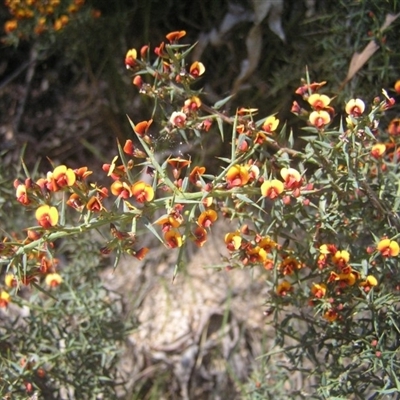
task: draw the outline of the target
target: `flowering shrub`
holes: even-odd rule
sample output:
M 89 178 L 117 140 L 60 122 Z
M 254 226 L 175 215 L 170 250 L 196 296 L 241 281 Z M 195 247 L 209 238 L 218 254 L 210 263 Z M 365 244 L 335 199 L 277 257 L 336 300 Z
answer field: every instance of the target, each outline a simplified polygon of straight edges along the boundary
M 271 290 L 267 303 L 277 332 L 276 341 L 291 361 L 293 370 L 308 370 L 316 379 L 315 393 L 324 398 L 352 395 L 387 394 L 399 391 L 397 345 L 400 333 L 397 321 L 400 279 L 397 263 L 399 253 L 398 120 L 394 119 L 387 128 L 380 122 L 386 111 L 396 104 L 386 89 L 369 101 L 355 97 L 342 104 L 336 104 L 326 82 L 312 82 L 307 75 L 296 92 L 291 111 L 305 122 L 302 131 L 294 131 L 275 115 L 259 117 L 256 108 L 238 108 L 232 117 L 222 110 L 229 97 L 210 106 L 203 102 L 202 91 L 192 88 L 206 70 L 201 61 L 187 62 L 193 46 L 182 44 L 185 31 L 168 33 L 166 40 L 153 49 L 149 45 L 127 51 L 125 62 L 139 93 L 154 100 L 154 111 L 140 122 L 128 119 L 132 129 L 132 138 L 118 144 L 118 155 L 101 167 L 110 182 L 105 186 L 91 181 L 91 173 L 85 165 L 75 170 L 65 165 L 54 166 L 46 175 L 37 179 L 29 175 L 15 180 L 16 199 L 35 223 L 19 236 L 3 238 L 0 251 L 7 272 L 0 296 L 0 307 L 6 307 L 26 284 L 51 295 L 65 282 L 58 266 L 56 241 L 63 238 L 77 238 L 89 231 L 106 228 L 106 239 L 99 251 L 103 256 L 115 251 L 117 261 L 123 252 L 141 261 L 151 249 L 142 244 L 143 231 L 150 232 L 166 249 L 177 249 L 177 259 L 174 275 L 185 266 L 184 248 L 190 241 L 201 248 L 207 241 L 209 234 L 217 220 L 233 221 L 237 226 L 222 238 L 229 255 L 221 260 L 226 268 L 261 268 L 265 273 L 266 284 Z M 220 157 L 217 169 L 197 163 L 195 146 L 200 145 L 211 135 L 229 146 L 229 155 Z M 188 152 L 180 150 L 179 156 L 158 152 L 161 141 L 174 141 L 188 147 Z M 295 344 L 288 347 L 283 346 L 289 337 Z M 264 384 L 258 384 L 255 391 L 265 390 Z
M 32 0 L 6 0 L 5 4 L 11 14 L 11 18 L 5 22 L 4 29 L 5 33 L 8 34 L 7 40 L 14 43 L 20 39 L 27 39 L 34 36 L 47 35 L 52 35 L 56 32 L 62 31 L 70 23 L 79 19 L 83 20 L 92 17 L 96 18 L 100 16 L 100 11 L 87 9 L 85 6 L 85 0 L 74 0 L 72 1 L 58 0 L 38 1 Z

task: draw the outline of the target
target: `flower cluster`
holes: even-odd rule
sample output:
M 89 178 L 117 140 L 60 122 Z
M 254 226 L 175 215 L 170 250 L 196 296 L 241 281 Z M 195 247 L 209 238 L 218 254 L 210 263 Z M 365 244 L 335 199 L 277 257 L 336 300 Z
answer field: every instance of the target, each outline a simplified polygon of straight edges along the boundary
M 5 22 L 4 29 L 7 34 L 15 34 L 20 38 L 26 38 L 32 35 L 41 35 L 45 33 L 57 32 L 62 30 L 74 19 L 79 15 L 86 13 L 85 6 L 85 0 L 50 0 L 46 1 L 26 0 L 6 0 L 5 4 L 13 18 Z M 96 10 L 91 10 L 91 16 L 96 18 L 100 16 L 100 11 Z

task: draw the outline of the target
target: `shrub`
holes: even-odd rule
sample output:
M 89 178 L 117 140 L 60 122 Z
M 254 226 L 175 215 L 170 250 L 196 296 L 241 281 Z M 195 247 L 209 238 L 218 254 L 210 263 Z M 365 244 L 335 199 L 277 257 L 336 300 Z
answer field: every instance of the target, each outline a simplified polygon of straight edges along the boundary
M 148 45 L 127 51 L 125 62 L 140 93 L 154 100 L 154 110 L 144 121 L 129 121 L 134 135 L 124 143 L 118 143 L 118 154 L 101 168 L 110 180 L 106 187 L 89 181 L 91 173 L 86 166 L 75 169 L 62 165 L 56 166 L 44 177 L 21 177 L 14 182 L 17 200 L 37 222 L 21 235 L 8 235 L 2 243 L 1 252 L 7 273 L 0 304 L 5 308 L 10 302 L 25 303 L 18 297 L 25 286 L 37 288 L 39 295 L 29 300 L 30 305 L 42 301 L 55 301 L 54 294 L 64 286 L 73 287 L 57 264 L 57 243 L 72 237 L 76 242 L 84 234 L 101 228 L 106 238 L 99 254 L 117 253 L 116 262 L 123 252 L 141 261 L 150 250 L 140 242 L 144 232 L 151 232 L 165 248 L 178 251 L 174 275 L 185 266 L 185 246 L 190 242 L 203 246 L 214 223 L 219 219 L 234 221 L 238 228 L 226 233 L 224 240 L 230 256 L 222 260 L 226 268 L 262 268 L 271 291 L 266 303 L 276 329 L 276 343 L 290 360 L 289 370 L 306 372 L 315 376 L 315 382 L 303 391 L 320 398 L 382 396 L 399 392 L 397 343 L 399 339 L 397 318 L 400 282 L 396 264 L 399 253 L 398 139 L 399 121 L 393 118 L 387 128 L 381 124 L 382 116 L 396 104 L 388 89 L 376 94 L 371 103 L 355 96 L 337 105 L 325 82 L 313 82 L 306 72 L 290 111 L 303 121 L 302 133 L 294 131 L 274 115 L 259 117 L 256 108 L 238 108 L 233 116 L 226 115 L 223 108 L 229 97 L 209 106 L 202 101 L 202 90 L 194 90 L 192 84 L 201 78 L 206 67 L 199 61 L 187 62 L 193 46 L 181 44 L 185 31 L 168 33 L 166 40 L 153 49 Z M 229 147 L 228 156 L 220 157 L 217 165 L 208 166 L 197 157 L 197 147 L 219 139 Z M 268 393 L 268 380 L 255 386 L 254 393 Z M 178 155 L 173 156 L 169 143 L 175 144 Z M 18 379 L 25 379 L 25 369 Z

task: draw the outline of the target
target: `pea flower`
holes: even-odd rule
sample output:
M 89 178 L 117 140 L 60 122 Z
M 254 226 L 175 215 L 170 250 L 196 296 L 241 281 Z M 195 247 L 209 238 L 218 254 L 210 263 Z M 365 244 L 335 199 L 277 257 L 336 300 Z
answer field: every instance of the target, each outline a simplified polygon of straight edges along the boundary
M 270 251 L 278 246 L 278 245 L 271 237 L 267 236 L 262 238 L 261 239 L 258 243 L 258 246 L 265 250 L 267 252 L 272 252 Z
M 352 99 L 348 101 L 345 107 L 345 109 L 346 113 L 354 117 L 358 117 L 361 116 L 365 109 L 365 104 L 361 99 L 357 98 L 358 99 Z
M 46 275 L 45 280 L 46 285 L 50 287 L 50 288 L 54 288 L 60 285 L 62 281 L 62 277 L 57 273 L 50 273 Z
M 58 212 L 56 208 L 48 205 L 41 205 L 36 211 L 35 215 L 39 225 L 46 229 L 48 229 L 56 225 L 57 225 L 59 216 Z
M 377 159 L 378 159 L 385 153 L 386 149 L 386 145 L 382 143 L 377 143 L 379 144 L 375 144 L 371 149 L 371 156 Z
M 287 257 L 280 263 L 279 268 L 282 272 L 283 275 L 291 275 L 297 270 L 301 269 L 302 265 L 299 261 L 292 257 Z
M 309 119 L 310 123 L 316 127 L 316 128 L 321 129 L 326 125 L 330 123 L 331 119 L 330 115 L 327 111 L 321 110 L 319 111 L 314 111 L 309 115 Z
M 6 308 L 10 302 L 11 301 L 11 297 L 6 291 L 2 290 L 1 292 L 0 290 L 0 308 Z
M 5 285 L 10 288 L 16 287 L 18 283 L 17 281 L 17 277 L 12 273 L 7 273 L 5 277 Z
M 284 280 L 277 286 L 276 293 L 280 296 L 285 296 L 288 294 L 293 290 L 292 286 L 288 281 Z
M 274 199 L 278 197 L 284 190 L 284 186 L 282 182 L 276 179 L 272 179 L 274 180 L 268 180 L 263 182 L 261 186 L 261 192 L 262 196 L 267 197 L 271 198 L 269 199 Z
M 198 225 L 202 227 L 207 228 L 209 227 L 217 220 L 218 216 L 215 210 L 209 209 L 210 210 L 203 211 L 200 215 L 197 220 Z
M 171 43 L 178 41 L 180 39 L 186 35 L 186 31 L 182 30 L 180 31 L 174 31 L 167 34 L 166 37 L 170 42 Z
M 262 126 L 262 130 L 268 133 L 273 133 L 277 128 L 279 124 L 279 119 L 275 118 L 275 116 L 270 116 L 266 118 Z
M 16 189 L 16 193 L 17 201 L 24 205 L 28 205 L 32 202 L 31 201 L 28 196 L 26 184 L 19 184 Z
M 122 182 L 118 180 L 117 180 L 112 183 L 112 184 L 110 188 L 112 194 L 116 196 L 120 196 L 121 198 L 126 199 L 132 196 L 132 190 L 130 186 L 130 185 L 125 182 Z
M 236 164 L 229 168 L 229 169 L 226 174 L 227 188 L 229 189 L 233 187 L 235 187 L 244 186 L 249 181 L 250 177 L 247 167 L 242 166 L 238 164 Z
M 264 249 L 259 246 L 254 246 L 256 247 L 246 247 L 246 254 L 248 257 L 250 262 L 253 263 L 263 263 L 266 261 L 267 257 L 267 253 Z
M 127 51 L 125 58 L 125 64 L 127 69 L 132 69 L 136 66 L 137 62 L 137 53 L 136 49 L 131 49 Z
M 311 106 L 315 111 L 319 111 L 322 110 L 327 107 L 330 103 L 331 100 L 327 95 L 315 93 L 310 96 L 309 95 L 308 101 Z
M 173 228 L 177 228 L 181 225 L 183 221 L 183 217 L 181 215 L 167 214 L 155 220 L 154 224 L 161 225 L 163 230 L 161 231 L 166 232 Z
M 205 70 L 203 63 L 196 61 L 192 63 L 189 69 L 189 72 L 192 77 L 196 78 L 204 74 Z
M 371 289 L 372 288 L 378 285 L 378 282 L 376 278 L 372 275 L 368 275 L 365 280 L 359 283 L 359 286 L 363 287 L 366 292 L 370 291 Z
M 205 167 L 195 166 L 189 175 L 189 180 L 193 185 L 197 186 L 201 186 L 201 184 L 200 177 L 205 173 L 206 169 Z
M 395 241 L 385 238 L 380 241 L 377 246 L 377 250 L 381 253 L 383 257 L 394 257 L 399 255 L 400 249 L 399 244 Z
M 296 169 L 292 168 L 282 168 L 280 172 L 281 175 L 285 182 L 285 188 L 291 190 L 289 189 L 294 189 L 300 187 L 302 183 L 302 179 L 301 175 Z
M 149 201 L 153 200 L 154 196 L 154 191 L 151 185 L 148 184 L 142 181 L 137 181 L 139 182 L 134 183 L 131 188 L 132 194 L 139 203 L 149 202 Z
M 53 191 L 57 191 L 67 186 L 69 187 L 74 185 L 76 178 L 75 172 L 70 168 L 68 168 L 64 165 L 60 165 L 54 169 L 54 171 L 47 173 L 47 179 L 46 186 L 48 190 Z
M 173 248 L 181 247 L 183 243 L 183 240 L 181 235 L 179 231 L 172 229 L 171 229 L 164 234 L 164 238 L 166 242 L 168 247 L 172 249 Z
M 334 322 L 338 317 L 338 312 L 336 310 L 332 309 L 326 311 L 323 316 L 326 320 L 330 322 Z
M 169 120 L 171 124 L 177 127 L 181 128 L 185 125 L 187 117 L 185 113 L 176 111 L 172 113 L 170 118 Z
M 239 232 L 237 231 L 235 232 L 233 232 L 226 234 L 224 240 L 228 250 L 231 251 L 237 250 L 240 248 L 242 241 L 242 237 L 241 237 Z
M 201 101 L 197 96 L 194 96 L 186 100 L 185 101 L 182 110 L 185 113 L 194 112 L 198 110 L 201 106 L 202 102 Z
M 316 284 L 314 283 L 311 288 L 311 292 L 314 297 L 320 299 L 324 297 L 326 293 L 327 289 L 327 287 L 326 285 L 322 283 L 320 284 Z
M 350 255 L 348 251 L 344 250 L 339 251 L 339 249 L 334 255 L 332 259 L 332 260 L 339 268 L 343 268 L 348 264 L 350 257 Z

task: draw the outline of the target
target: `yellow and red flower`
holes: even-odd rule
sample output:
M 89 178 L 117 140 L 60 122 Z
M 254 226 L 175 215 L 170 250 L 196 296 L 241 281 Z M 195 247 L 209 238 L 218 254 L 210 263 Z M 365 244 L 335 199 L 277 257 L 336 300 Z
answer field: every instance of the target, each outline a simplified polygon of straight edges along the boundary
M 139 203 L 149 202 L 149 201 L 153 200 L 155 194 L 153 189 L 152 186 L 142 181 L 137 181 L 139 182 L 134 183 L 131 188 L 132 194 Z
M 226 234 L 224 240 L 228 250 L 231 251 L 238 250 L 240 247 L 242 242 L 242 238 L 239 231 L 235 231 L 237 232 L 233 232 Z
M 334 322 L 338 318 L 338 314 L 337 310 L 331 309 L 330 309 L 326 311 L 323 316 L 326 320 L 330 322 Z
M 25 184 L 19 184 L 16 189 L 16 193 L 17 201 L 24 205 L 28 205 L 32 202 L 31 201 L 28 196 L 27 188 Z
M 300 173 L 296 169 L 292 168 L 282 168 L 280 172 L 281 175 L 285 182 L 285 188 L 290 190 L 298 188 L 302 185 L 302 177 Z
M 331 100 L 327 95 L 315 93 L 309 96 L 308 101 L 312 108 L 316 111 L 320 111 L 328 107 L 330 103 Z
M 170 248 L 174 248 L 181 247 L 183 243 L 183 240 L 181 235 L 179 231 L 174 229 L 171 229 L 164 234 L 164 239 L 166 242 L 168 247 Z
M 355 284 L 359 277 L 359 273 L 353 270 L 352 269 L 349 273 L 341 274 L 339 274 L 339 280 L 349 286 L 353 286 Z
M 218 216 L 217 212 L 215 210 L 209 209 L 210 210 L 203 211 L 200 215 L 197 220 L 198 225 L 204 228 L 208 228 L 217 220 Z
M 326 84 L 326 81 L 321 81 L 323 82 L 314 82 L 310 84 L 305 84 L 300 87 L 296 89 L 295 93 L 300 95 L 304 97 L 306 95 L 308 95 L 308 92 L 314 93 L 318 91 L 320 88 Z
M 346 113 L 354 117 L 360 117 L 363 113 L 365 109 L 365 104 L 361 99 L 357 98 L 358 99 L 352 99 L 348 101 L 345 107 L 345 109 Z
M 391 240 L 387 238 L 384 238 L 379 242 L 377 246 L 377 250 L 385 257 L 394 257 L 399 255 L 400 249 L 399 244 L 395 241 Z
M 2 290 L 0 292 L 0 308 L 6 308 L 10 302 L 11 301 L 11 297 L 6 291 Z
M 376 278 L 372 275 L 368 275 L 365 280 L 359 283 L 359 286 L 363 287 L 363 289 L 367 292 L 371 290 L 374 287 L 378 285 L 378 282 Z
M 334 255 L 332 259 L 333 262 L 341 269 L 347 266 L 350 258 L 350 255 L 348 251 L 344 250 L 338 250 Z
M 89 211 L 98 212 L 99 212 L 105 209 L 102 203 L 102 197 L 98 195 L 94 196 L 92 196 L 88 201 L 86 205 L 86 207 Z
M 17 278 L 15 274 L 11 273 L 7 273 L 5 277 L 5 285 L 10 288 L 16 287 L 18 284 Z
M 386 149 L 386 145 L 382 143 L 378 143 L 374 145 L 373 146 L 371 149 L 371 156 L 377 159 L 379 159 L 385 153 Z
M 250 177 L 249 172 L 247 167 L 237 164 L 229 168 L 229 169 L 226 174 L 227 188 L 229 189 L 235 187 L 243 186 L 249 182 Z
M 314 282 L 311 288 L 311 292 L 314 297 L 320 299 L 324 297 L 326 295 L 327 287 L 325 284 L 321 283 L 322 284 L 316 284 Z
M 46 229 L 48 229 L 57 225 L 59 216 L 57 209 L 55 207 L 47 205 L 41 205 L 36 211 L 35 215 L 39 225 Z
M 278 246 L 278 245 L 271 237 L 267 236 L 262 238 L 258 242 L 258 246 L 264 249 L 267 253 L 272 252 L 270 251 Z
M 281 271 L 283 275 L 291 275 L 296 271 L 302 268 L 302 264 L 299 261 L 292 257 L 287 257 L 282 260 L 282 261 L 279 266 L 279 270 Z
M 330 123 L 331 119 L 330 115 L 327 111 L 322 110 L 318 111 L 313 111 L 309 116 L 309 122 L 317 128 L 320 129 L 324 128 L 324 126 Z
M 161 231 L 166 232 L 173 228 L 177 228 L 182 224 L 183 220 L 183 219 L 182 215 L 174 213 L 170 213 L 163 216 L 157 219 L 154 223 L 154 224 L 161 225 L 163 230 Z
M 45 280 L 46 285 L 50 287 L 50 288 L 54 288 L 60 285 L 62 281 L 62 277 L 57 273 L 50 273 L 46 275 Z
M 57 19 L 56 19 L 53 26 L 55 31 L 58 31 L 62 29 L 67 25 L 69 21 L 69 17 L 66 15 L 62 15 Z
M 87 178 L 87 177 L 93 173 L 92 171 L 88 170 L 88 167 L 84 166 L 79 168 L 78 168 L 74 170 L 75 176 L 76 174 L 77 179 L 83 180 Z
M 279 124 L 279 119 L 278 119 L 274 116 L 270 116 L 266 118 L 262 126 L 262 130 L 270 134 L 274 132 L 277 128 Z
M 137 64 L 137 53 L 136 49 L 132 48 L 133 49 L 128 50 L 125 57 L 125 64 L 127 69 L 133 69 Z
M 192 96 L 192 97 L 186 100 L 185 99 L 184 105 L 182 109 L 183 112 L 186 113 L 195 112 L 200 108 L 202 103 L 199 97 L 195 96 Z
M 131 139 L 127 139 L 123 148 L 124 153 L 128 155 L 133 156 L 134 154 L 134 145 Z
M 196 61 L 192 63 L 189 69 L 189 73 L 195 78 L 196 78 L 204 74 L 205 70 L 203 63 Z
M 53 172 L 48 172 L 47 177 L 47 181 L 46 186 L 48 190 L 53 191 L 57 191 L 67 186 L 69 187 L 74 185 L 76 178 L 75 172 L 71 168 L 67 168 L 65 165 L 61 165 L 56 167 Z
M 261 186 L 261 193 L 263 197 L 267 197 L 271 199 L 276 199 L 284 190 L 284 184 L 280 181 L 276 179 L 272 179 L 274 180 L 268 180 L 263 182 Z
M 81 199 L 77 193 L 72 193 L 68 200 L 66 202 L 67 205 L 73 208 L 78 211 L 82 211 L 84 206 Z
M 126 199 L 132 196 L 132 191 L 131 187 L 128 183 L 119 181 L 120 180 L 115 180 L 112 184 L 110 188 L 111 192 L 113 195 L 121 197 L 121 198 Z
M 254 181 L 258 179 L 260 174 L 260 170 L 258 166 L 254 164 L 250 164 L 248 168 L 249 178 L 249 183 Z
M 284 280 L 277 286 L 276 291 L 276 293 L 280 296 L 285 296 L 289 294 L 293 289 L 291 284 L 288 281 Z
M 110 176 L 113 180 L 117 180 L 125 176 L 126 172 L 125 166 L 121 164 L 117 166 L 116 163 L 118 156 L 117 156 L 112 160 L 111 164 L 103 164 L 102 166 L 102 170 L 107 173 L 107 176 Z
M 248 257 L 248 261 L 252 263 L 261 263 L 263 264 L 267 259 L 267 253 L 262 247 L 258 246 L 250 246 L 246 247 L 246 256 Z

